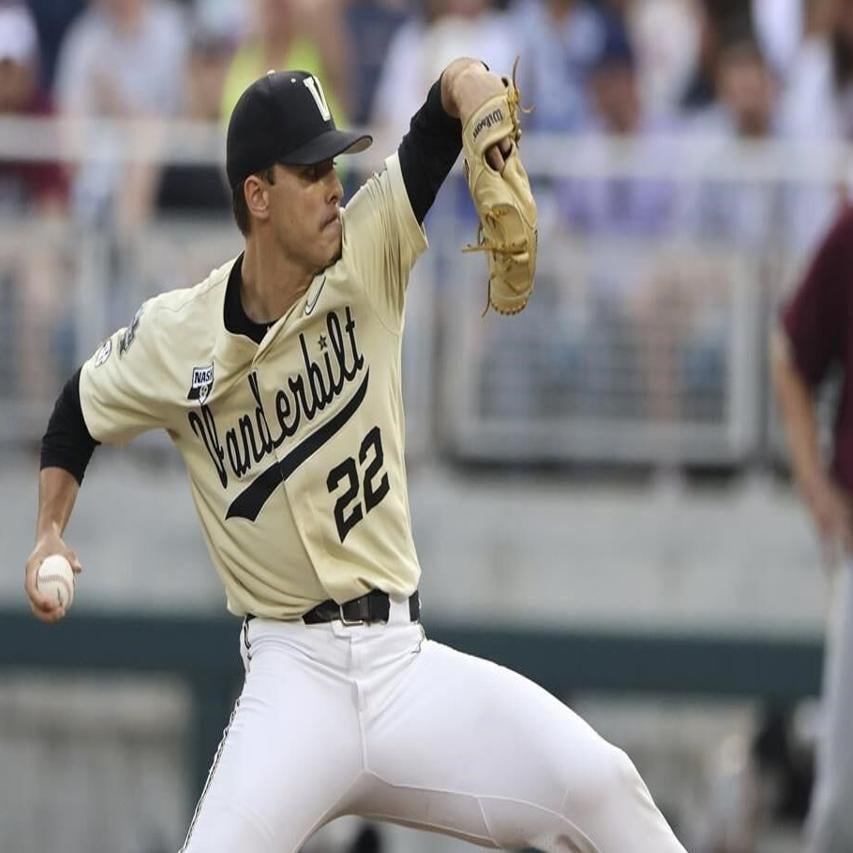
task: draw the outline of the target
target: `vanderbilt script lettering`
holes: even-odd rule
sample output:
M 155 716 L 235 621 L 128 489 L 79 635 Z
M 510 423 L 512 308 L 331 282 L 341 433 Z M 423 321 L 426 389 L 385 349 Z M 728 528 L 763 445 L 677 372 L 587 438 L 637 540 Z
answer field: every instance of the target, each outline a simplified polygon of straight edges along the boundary
M 223 488 L 227 487 L 231 475 L 240 480 L 274 451 L 296 434 L 302 424 L 312 421 L 340 396 L 364 369 L 365 361 L 358 347 L 355 321 L 349 306 L 344 309 L 344 322 L 335 311 L 326 314 L 327 336 L 322 336 L 323 345 L 318 360 L 312 357 L 304 334 L 299 335 L 301 362 L 298 372 L 288 376 L 284 385 L 275 394 L 273 424 L 271 428 L 262 400 L 257 372 L 251 370 L 247 378 L 254 404 L 250 410 L 239 415 L 236 422 L 221 432 L 210 406 L 202 405 L 198 411 L 190 411 L 187 416 L 191 429 L 205 447 Z

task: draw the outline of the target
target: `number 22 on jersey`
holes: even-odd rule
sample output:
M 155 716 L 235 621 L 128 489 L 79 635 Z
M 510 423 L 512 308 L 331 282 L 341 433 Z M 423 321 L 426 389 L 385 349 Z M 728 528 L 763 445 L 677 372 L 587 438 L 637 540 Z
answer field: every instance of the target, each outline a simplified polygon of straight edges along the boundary
M 329 471 L 326 483 L 329 493 L 334 495 L 343 481 L 346 487 L 335 503 L 334 515 L 339 538 L 342 543 L 350 531 L 376 506 L 384 499 L 390 488 L 388 476 L 384 469 L 384 455 L 379 426 L 374 426 L 362 440 L 358 455 L 358 461 L 353 457 L 349 457 Z

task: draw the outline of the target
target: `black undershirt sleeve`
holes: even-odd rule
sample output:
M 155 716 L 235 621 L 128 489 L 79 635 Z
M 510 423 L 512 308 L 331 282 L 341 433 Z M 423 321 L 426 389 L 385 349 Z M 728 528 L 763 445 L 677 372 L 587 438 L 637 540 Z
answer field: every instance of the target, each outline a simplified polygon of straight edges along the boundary
M 453 166 L 462 148 L 461 121 L 451 116 L 444 110 L 441 100 L 441 83 L 440 79 L 432 85 L 424 104 L 412 118 L 409 129 L 399 146 L 398 153 L 401 169 L 409 200 L 418 223 L 422 223 L 427 212 L 433 203 L 440 187 Z
M 81 484 L 87 466 L 98 443 L 90 434 L 83 417 L 80 399 L 79 384 L 81 367 L 65 385 L 58 398 L 41 444 L 41 468 L 58 467 L 69 471 Z

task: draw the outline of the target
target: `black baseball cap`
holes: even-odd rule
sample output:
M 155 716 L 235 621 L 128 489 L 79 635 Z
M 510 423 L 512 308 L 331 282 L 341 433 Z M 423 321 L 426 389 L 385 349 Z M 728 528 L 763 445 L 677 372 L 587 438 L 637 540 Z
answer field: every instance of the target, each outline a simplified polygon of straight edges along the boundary
M 370 135 L 337 129 L 318 79 L 307 71 L 268 71 L 249 86 L 240 97 L 230 117 L 227 134 L 226 170 L 230 186 L 235 189 L 250 175 L 279 163 L 290 165 L 311 165 L 344 153 L 358 153 L 369 147 L 373 140 Z

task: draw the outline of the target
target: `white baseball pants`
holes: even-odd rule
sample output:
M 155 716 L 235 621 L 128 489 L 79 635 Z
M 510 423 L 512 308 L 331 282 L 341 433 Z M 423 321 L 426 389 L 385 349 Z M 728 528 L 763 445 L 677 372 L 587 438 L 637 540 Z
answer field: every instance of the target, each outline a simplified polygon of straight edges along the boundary
M 853 737 L 853 575 L 853 560 L 848 559 L 836 577 L 824 667 L 822 709 L 822 722 L 817 751 L 817 777 L 807 824 L 808 850 L 812 853 L 848 853 L 853 850 Z
M 254 619 L 244 625 L 242 650 L 246 673 L 245 684 L 217 754 L 182 851 L 197 853 L 295 853 L 316 829 L 339 816 L 352 814 L 452 835 L 491 849 L 532 847 L 548 853 L 684 853 L 630 760 L 549 693 L 514 672 L 425 639 L 421 625 L 408 622 L 408 602 L 392 602 L 390 623 L 348 627 L 338 622 L 315 625 Z

